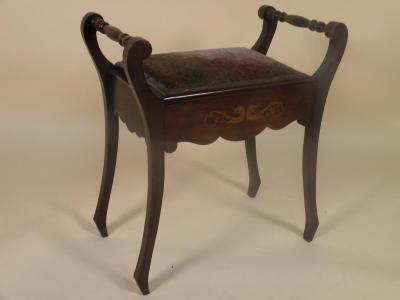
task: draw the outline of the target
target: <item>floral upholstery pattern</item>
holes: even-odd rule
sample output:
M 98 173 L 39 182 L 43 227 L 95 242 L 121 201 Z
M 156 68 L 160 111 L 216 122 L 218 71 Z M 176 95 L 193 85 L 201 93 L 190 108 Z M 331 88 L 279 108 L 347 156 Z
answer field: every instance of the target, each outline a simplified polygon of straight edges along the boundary
M 213 49 L 159 54 L 155 54 L 144 60 L 144 70 L 148 84 L 162 96 L 166 97 L 236 87 L 267 84 L 267 83 L 292 80 L 300 80 L 310 77 L 256 51 L 245 48 L 221 48 L 219 49 Z

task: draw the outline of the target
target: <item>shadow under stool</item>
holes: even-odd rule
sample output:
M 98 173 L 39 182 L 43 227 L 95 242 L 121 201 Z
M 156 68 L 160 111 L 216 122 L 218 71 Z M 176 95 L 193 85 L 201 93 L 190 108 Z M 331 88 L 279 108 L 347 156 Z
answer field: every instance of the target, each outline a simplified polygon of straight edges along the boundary
M 164 155 L 175 151 L 179 142 L 190 142 L 203 145 L 210 144 L 220 137 L 233 141 L 245 141 L 249 177 L 248 196 L 255 197 L 261 183 L 257 163 L 255 137 L 266 128 L 280 129 L 295 121 L 305 127 L 303 154 L 303 173 L 304 199 L 306 216 L 304 239 L 311 242 L 319 224 L 316 203 L 316 180 L 317 152 L 321 121 L 328 92 L 333 78 L 346 48 L 348 34 L 346 25 L 336 22 L 324 23 L 280 12 L 269 6 L 262 6 L 258 13 L 263 22 L 262 31 L 253 48 L 225 48 L 151 55 L 152 49 L 151 44 L 143 38 L 133 37 L 106 23 L 99 14 L 89 13 L 83 18 L 81 28 L 83 37 L 98 72 L 103 91 L 106 126 L 105 158 L 100 192 L 94 220 L 102 236 L 107 237 L 106 218 L 115 169 L 118 143 L 119 119 L 123 121 L 131 132 L 145 138 L 148 157 L 148 192 L 146 216 L 142 244 L 134 276 L 143 294 L 149 294 L 148 282 L 149 272 L 158 227 L 164 187 Z M 266 56 L 279 21 L 325 34 L 329 39 L 329 47 L 321 65 L 313 75 L 307 75 Z M 103 54 L 98 45 L 96 32 L 102 33 L 123 46 L 123 61 L 112 64 Z

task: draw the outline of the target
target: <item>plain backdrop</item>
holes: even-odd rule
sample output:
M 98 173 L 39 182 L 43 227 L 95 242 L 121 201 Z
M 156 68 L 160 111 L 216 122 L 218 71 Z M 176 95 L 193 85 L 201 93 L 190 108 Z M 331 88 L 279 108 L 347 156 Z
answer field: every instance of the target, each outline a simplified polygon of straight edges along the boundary
M 267 3 L 258 0 L 182 1 L 57 1 L 0 0 L 0 300 L 53 299 L 144 299 L 132 278 L 142 235 L 147 184 L 145 143 L 122 126 L 117 167 L 109 214 L 110 237 L 102 240 L 91 220 L 97 199 L 102 169 L 104 140 L 103 104 L 97 74 L 80 36 L 80 20 L 87 11 L 95 11 L 103 15 L 106 21 L 133 35 L 142 36 L 152 43 L 153 53 L 237 46 L 252 47 L 261 30 L 262 22 L 256 14 L 260 5 L 269 4 L 284 11 L 324 21 L 338 20 L 349 26 L 349 45 L 331 88 L 322 125 L 318 166 L 318 204 L 321 224 L 313 244 L 302 241 L 304 218 L 301 166 L 303 128 L 295 122 L 279 132 L 267 129 L 258 138 L 258 153 L 262 184 L 257 197 L 250 200 L 246 195 L 248 177 L 243 143 L 220 140 L 209 146 L 181 143 L 176 152 L 167 156 L 164 205 L 150 276 L 151 299 L 398 299 L 400 295 L 400 133 L 399 102 L 400 78 L 399 2 L 394 0 L 372 1 L 351 0 L 325 1 L 278 0 Z M 319 65 L 325 53 L 328 41 L 323 35 L 280 23 L 269 55 L 310 75 Z M 112 62 L 121 60 L 122 48 L 101 36 L 101 47 Z

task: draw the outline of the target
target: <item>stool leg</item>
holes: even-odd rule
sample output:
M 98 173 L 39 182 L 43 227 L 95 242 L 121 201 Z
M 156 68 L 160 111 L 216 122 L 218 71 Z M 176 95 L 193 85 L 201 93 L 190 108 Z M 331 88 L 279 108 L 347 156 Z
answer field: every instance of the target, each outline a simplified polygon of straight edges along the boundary
M 97 205 L 96 210 L 94 216 L 94 221 L 103 237 L 107 237 L 108 233 L 107 229 L 106 222 L 109 200 L 113 182 L 117 154 L 118 144 L 118 117 L 111 112 L 106 110 L 106 126 L 105 131 L 106 135 L 105 140 L 105 150 L 103 172 L 101 186 Z
M 329 26 L 329 32 L 330 42 L 328 51 L 321 65 L 312 77 L 317 79 L 318 85 L 312 112 L 311 118 L 306 126 L 303 151 L 303 178 L 306 218 L 306 222 L 304 234 L 304 239 L 309 242 L 313 240 L 314 236 L 319 224 L 316 203 L 316 176 L 317 160 L 318 144 L 321 122 L 328 93 L 333 79 L 343 55 L 347 44 L 348 32 L 346 25 L 341 23 L 331 22 Z
M 303 151 L 303 183 L 304 195 L 306 218 L 305 228 L 303 238 L 310 243 L 313 239 L 319 224 L 316 200 L 316 179 L 317 159 L 318 145 L 320 126 L 316 126 L 312 124 L 307 125 L 305 131 Z
M 149 273 L 153 251 L 157 233 L 162 203 L 164 183 L 164 151 L 162 147 L 154 147 L 148 145 L 148 187 L 147 204 L 145 224 L 141 248 L 138 260 L 134 274 L 134 277 L 140 289 L 144 295 L 149 293 L 148 281 Z
M 247 193 L 249 197 L 255 197 L 261 183 L 258 167 L 257 161 L 256 150 L 256 141 L 255 137 L 245 140 L 245 144 L 247 160 L 248 165 L 249 177 L 249 182 L 248 191 Z

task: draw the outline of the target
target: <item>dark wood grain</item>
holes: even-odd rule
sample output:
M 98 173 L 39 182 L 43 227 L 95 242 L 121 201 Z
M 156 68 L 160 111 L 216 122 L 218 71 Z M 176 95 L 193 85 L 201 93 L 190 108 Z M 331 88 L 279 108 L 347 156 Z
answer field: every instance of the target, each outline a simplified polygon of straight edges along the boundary
M 294 15 L 288 15 L 287 13 L 275 10 L 275 8 L 268 6 L 262 6 L 259 11 L 259 16 L 268 22 L 276 21 L 285 22 L 294 26 L 303 28 L 307 28 L 313 31 L 320 32 L 318 33 L 326 32 L 326 23 L 320 21 L 314 20 L 310 20 L 302 16 Z
M 315 31 L 320 33 L 325 32 L 326 24 L 322 22 L 315 20 L 310 20 L 301 16 L 293 15 L 287 15 L 286 13 L 277 11 L 276 13 L 275 11 L 275 16 L 279 21 L 288 23 L 295 26 L 310 29 L 311 31 Z
M 271 6 L 261 6 L 258 12 L 258 16 L 263 20 L 263 24 L 262 31 L 258 39 L 254 45 L 253 45 L 252 49 L 261 53 L 266 54 L 269 48 L 277 28 L 277 20 L 273 16 L 275 9 Z
M 308 28 L 312 31 L 323 33 L 330 39 L 329 47 L 326 55 L 320 67 L 313 75 L 317 83 L 317 87 L 315 91 L 315 95 L 309 118 L 304 122 L 298 121 L 305 126 L 305 131 L 303 151 L 303 176 L 304 194 L 306 217 L 306 223 L 303 237 L 307 241 L 312 241 L 319 224 L 316 201 L 316 180 L 317 158 L 319 136 L 323 113 L 328 92 L 334 76 L 345 50 L 348 36 L 348 31 L 345 24 L 337 22 L 331 22 L 327 24 L 316 20 L 310 20 L 304 17 L 295 15 L 289 15 L 284 12 L 278 11 L 269 6 L 262 6 L 259 11 L 260 16 L 268 22 L 276 21 L 285 22 L 297 27 Z
M 103 173 L 99 197 L 94 220 L 102 236 L 108 236 L 106 221 L 109 201 L 114 175 L 118 144 L 118 119 L 122 120 L 131 132 L 145 138 L 148 158 L 148 186 L 146 215 L 140 252 L 134 274 L 135 279 L 144 295 L 149 293 L 148 279 L 158 229 L 163 197 L 165 165 L 165 152 L 171 153 L 176 150 L 179 142 L 191 142 L 203 145 L 212 143 L 220 137 L 234 141 L 245 141 L 246 153 L 249 172 L 248 196 L 255 197 L 261 182 L 257 165 L 256 144 L 255 137 L 267 127 L 278 130 L 295 121 L 305 126 L 303 153 L 303 178 L 306 219 L 304 238 L 307 242 L 313 239 L 319 223 L 316 202 L 316 176 L 318 143 L 323 113 L 329 89 L 346 47 L 348 34 L 346 24 L 335 22 L 326 23 L 278 11 L 271 6 L 262 6 L 258 12 L 263 21 L 262 31 L 252 50 L 266 55 L 280 21 L 293 25 L 324 33 L 330 40 L 328 51 L 321 65 L 313 75 L 296 80 L 292 79 L 254 85 L 234 85 L 228 88 L 208 89 L 201 92 L 192 92 L 163 98 L 148 85 L 143 65 L 145 60 L 151 56 L 152 46 L 147 40 L 124 33 L 119 29 L 107 23 L 98 13 L 88 13 L 82 20 L 81 29 L 83 38 L 97 70 L 102 87 L 105 117 L 105 151 Z M 123 59 L 119 66 L 112 64 L 103 54 L 99 47 L 96 33 L 100 32 L 123 47 Z
M 151 261 L 158 229 L 163 194 L 164 176 L 164 153 L 165 149 L 164 130 L 164 104 L 151 91 L 146 82 L 143 69 L 143 60 L 150 56 L 152 49 L 150 43 L 141 38 L 131 38 L 127 43 L 124 49 L 123 56 L 124 69 L 131 89 L 139 103 L 138 103 L 144 130 L 148 156 L 148 189 L 146 215 L 141 248 L 134 275 L 136 281 L 143 294 L 149 294 L 148 280 Z
M 125 123 L 130 132 L 136 133 L 138 137 L 144 137 L 145 134 L 143 124 L 144 121 L 140 112 L 140 108 L 138 104 L 139 100 L 135 99 L 136 95 L 132 91 L 129 85 L 121 77 L 116 77 L 115 85 L 114 90 L 114 109 L 120 118 L 123 123 Z
M 118 117 L 114 110 L 114 99 L 113 95 L 115 78 L 109 72 L 114 68 L 112 63 L 107 60 L 101 51 L 97 42 L 96 31 L 92 25 L 92 20 L 101 17 L 95 13 L 89 13 L 82 19 L 81 31 L 84 41 L 96 67 L 102 87 L 105 118 L 105 147 L 103 173 L 97 207 L 93 219 L 99 230 L 100 234 L 104 237 L 108 236 L 106 221 L 109 201 L 114 177 L 118 145 Z
M 259 8 L 258 13 L 259 18 L 263 19 L 263 25 L 261 33 L 258 39 L 254 45 L 253 45 L 252 49 L 262 54 L 266 55 L 269 49 L 271 43 L 276 31 L 278 21 L 273 17 L 274 7 L 264 5 Z M 258 191 L 261 181 L 258 166 L 256 151 L 256 137 L 252 137 L 245 140 L 245 145 L 246 155 L 248 167 L 249 181 L 248 190 L 247 194 L 251 197 L 255 197 Z
M 128 33 L 124 33 L 119 29 L 116 27 L 112 26 L 106 22 L 104 20 L 101 16 L 97 15 L 91 19 L 91 22 L 92 26 L 95 30 L 100 32 L 104 34 L 112 40 L 118 42 L 121 46 L 125 46 L 127 42 L 131 37 Z
M 145 137 L 148 155 L 148 191 L 146 217 L 141 248 L 134 277 L 144 295 L 149 293 L 148 280 L 150 265 L 158 228 L 163 193 L 164 173 L 164 110 L 163 104 L 150 90 L 145 80 L 143 68 L 143 60 L 151 54 L 152 48 L 149 42 L 139 37 L 131 37 L 117 29 L 108 25 L 99 14 L 89 13 L 82 19 L 82 34 L 85 42 L 98 70 L 103 87 L 106 116 L 118 114 L 131 130 Z M 102 187 L 94 219 L 102 235 L 107 237 L 106 218 L 108 206 L 109 191 L 111 191 L 113 172 L 116 161 L 108 157 L 114 153 L 107 150 L 109 146 L 106 142 L 106 156 L 103 175 Z M 113 40 L 118 42 L 124 47 L 123 56 L 123 62 L 126 82 L 129 86 L 130 92 L 121 83 L 117 68 L 106 59 L 98 47 L 96 31 L 103 33 Z M 115 137 L 111 139 L 110 132 L 115 135 L 115 131 L 109 131 L 114 128 L 108 126 L 109 130 L 106 141 L 111 142 L 115 142 Z M 109 163 L 114 163 L 112 168 Z M 132 105 L 128 107 L 130 101 Z
M 257 138 L 253 137 L 245 140 L 245 146 L 247 162 L 248 166 L 249 180 L 248 190 L 247 193 L 249 197 L 255 197 L 258 191 L 261 181 L 258 168 L 256 149 L 256 139 Z
M 148 199 L 147 203 L 145 225 L 143 235 L 142 243 L 134 275 L 138 285 L 144 295 L 149 294 L 148 277 L 156 238 L 158 229 L 162 203 L 164 182 L 164 150 L 160 140 L 155 140 L 147 146 L 148 156 Z
M 326 100 L 333 78 L 340 63 L 343 55 L 346 48 L 348 36 L 348 31 L 345 24 L 336 22 L 331 22 L 327 25 L 326 34 L 330 39 L 329 47 L 326 55 L 319 69 L 314 73 L 313 77 L 317 80 L 318 84 L 316 95 L 309 121 L 306 124 L 304 139 L 303 154 L 303 180 L 306 216 L 306 223 L 304 233 L 304 239 L 309 242 L 313 239 L 319 224 L 316 201 L 316 183 L 317 161 L 318 145 L 320 129 Z
M 173 144 L 185 141 L 203 145 L 209 144 L 213 142 L 219 137 L 233 141 L 245 140 L 253 137 L 257 135 L 267 127 L 274 129 L 280 129 L 297 120 L 307 118 L 313 101 L 314 91 L 314 81 L 308 81 L 306 82 L 278 87 L 272 87 L 237 93 L 226 94 L 223 96 L 205 96 L 200 100 L 184 101 L 166 106 L 165 115 L 165 139 L 167 144 Z M 234 117 L 237 113 L 238 108 L 247 108 L 251 105 L 256 105 L 261 109 L 266 107 L 273 102 L 277 102 L 282 103 L 285 111 L 280 114 L 254 120 L 244 119 L 240 122 L 220 122 L 216 124 L 210 124 L 206 118 L 211 112 L 221 112 Z

